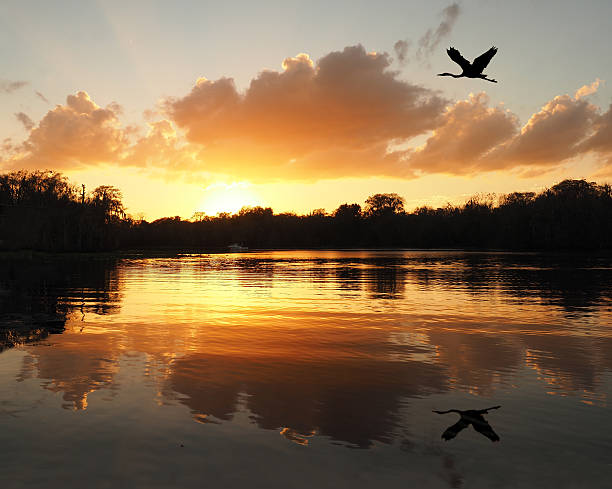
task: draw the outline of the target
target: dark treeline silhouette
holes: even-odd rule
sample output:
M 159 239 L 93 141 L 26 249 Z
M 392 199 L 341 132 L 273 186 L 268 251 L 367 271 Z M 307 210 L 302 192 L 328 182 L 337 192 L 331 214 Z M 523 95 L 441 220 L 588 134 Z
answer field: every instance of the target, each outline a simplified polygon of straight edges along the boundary
M 29 249 L 49 251 L 99 251 L 117 248 L 120 244 L 121 232 L 130 226 L 130 221 L 126 218 L 119 189 L 109 186 L 100 186 L 86 196 L 84 186 L 81 193 L 60 173 L 49 171 L 18 171 L 0 175 L 0 244 L 3 249 Z
M 275 214 L 271 208 L 247 207 L 232 215 L 225 213 L 212 217 L 196 212 L 190 221 L 170 216 L 151 222 L 126 217 L 119 190 L 109 186 L 100 186 L 90 193 L 81 192 L 57 172 L 19 172 L 0 175 L 0 240 L 3 249 L 31 249 L 49 251 L 98 251 L 102 250 L 168 248 L 196 250 L 225 250 L 230 243 L 240 243 L 251 248 L 451 248 L 529 250 L 610 250 L 612 246 L 612 187 L 582 180 L 566 180 L 540 193 L 516 192 L 497 198 L 491 194 L 474 196 L 462 205 L 433 208 L 425 206 L 406 213 L 403 198 L 396 194 L 376 194 L 368 197 L 363 208 L 359 203 L 344 203 L 329 215 L 319 208 L 306 216 L 289 213 Z

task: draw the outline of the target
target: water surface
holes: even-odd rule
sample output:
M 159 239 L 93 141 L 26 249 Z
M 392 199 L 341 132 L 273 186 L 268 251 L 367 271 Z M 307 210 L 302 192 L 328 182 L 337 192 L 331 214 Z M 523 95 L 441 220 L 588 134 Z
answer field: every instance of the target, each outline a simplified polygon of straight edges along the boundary
M 0 260 L 0 447 L 0 479 L 4 487 L 235 487 L 247 485 L 257 487 L 608 487 L 612 471 L 612 414 L 608 405 L 612 389 L 612 267 L 607 257 L 500 253 L 291 251 L 216 255 L 187 255 L 169 258 L 77 259 L 59 257 Z M 496 443 L 469 426 L 445 442 L 440 435 L 460 419 L 459 414 L 436 414 L 431 411 L 482 409 L 501 405 L 484 416 L 500 440 Z

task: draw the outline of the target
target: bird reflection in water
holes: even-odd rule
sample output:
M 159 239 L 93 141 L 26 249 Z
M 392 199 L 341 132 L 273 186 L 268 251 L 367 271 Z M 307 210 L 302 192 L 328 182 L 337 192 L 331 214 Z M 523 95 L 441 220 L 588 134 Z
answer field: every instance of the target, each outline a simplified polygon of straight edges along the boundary
M 502 406 L 496 406 L 485 409 L 479 410 L 469 410 L 461 411 L 456 409 L 452 409 L 445 411 L 432 411 L 438 414 L 456 413 L 460 415 L 460 420 L 456 423 L 448 427 L 443 433 L 441 437 L 446 441 L 455 438 L 458 434 L 460 432 L 471 424 L 475 430 L 491 440 L 492 442 L 496 442 L 500 440 L 499 436 L 494 431 L 483 415 L 488 413 L 491 410 L 499 409 Z

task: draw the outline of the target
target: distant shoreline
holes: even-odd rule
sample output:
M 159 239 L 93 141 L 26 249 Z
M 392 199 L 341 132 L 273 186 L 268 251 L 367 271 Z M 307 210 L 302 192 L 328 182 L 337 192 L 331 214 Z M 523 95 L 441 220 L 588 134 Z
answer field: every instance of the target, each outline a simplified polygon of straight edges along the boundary
M 179 257 L 183 255 L 245 255 L 270 252 L 376 252 L 384 253 L 411 252 L 452 253 L 471 253 L 527 255 L 573 255 L 612 256 L 612 250 L 523 250 L 488 248 L 403 248 L 399 247 L 387 248 L 342 248 L 328 247 L 302 248 L 255 248 L 244 251 L 236 252 L 220 249 L 157 248 L 128 249 L 124 250 L 108 251 L 79 252 L 71 251 L 62 252 L 31 250 L 0 250 L 0 259 L 9 259 L 13 258 L 24 259 L 51 257 L 65 257 L 106 259 L 135 257 L 142 258 L 164 258 Z
M 253 250 L 331 249 L 336 250 L 427 250 L 547 252 L 612 250 L 612 187 L 582 180 L 565 180 L 542 192 L 517 192 L 497 197 L 490 195 L 475 195 L 462 206 L 422 207 L 406 212 L 404 198 L 396 194 L 375 194 L 367 198 L 363 209 L 359 203 L 344 203 L 331 213 L 318 208 L 306 216 L 289 213 L 275 214 L 271 207 L 244 207 L 236 214 L 225 213 L 212 217 L 197 213 L 187 221 L 178 216 L 162 218 L 152 222 L 127 216 L 118 188 L 102 185 L 89 194 L 79 194 L 66 178 L 53 172 L 21 172 L 0 175 L 0 249 L 88 253 L 111 253 L 166 254 L 242 252 L 246 248 Z

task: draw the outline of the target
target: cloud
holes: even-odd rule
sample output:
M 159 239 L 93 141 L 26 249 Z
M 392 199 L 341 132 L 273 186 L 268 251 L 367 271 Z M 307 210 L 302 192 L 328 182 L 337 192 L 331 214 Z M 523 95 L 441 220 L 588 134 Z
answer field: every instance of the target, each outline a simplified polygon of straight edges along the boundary
M 399 40 L 395 43 L 393 47 L 397 57 L 400 64 L 404 64 L 407 62 L 409 49 L 411 44 L 410 40 L 404 39 L 406 40 Z
M 584 141 L 580 147 L 581 151 L 595 153 L 604 163 L 602 167 L 595 173 L 594 177 L 600 177 L 604 176 L 608 178 L 612 176 L 612 103 L 605 113 L 598 116 L 594 122 L 593 126 L 594 130 L 590 137 Z
M 203 145 L 202 158 L 207 168 L 254 179 L 339 177 L 349 175 L 397 175 L 403 164 L 386 150 L 389 140 L 408 139 L 435 128 L 447 102 L 431 90 L 399 80 L 396 72 L 389 70 L 391 60 L 387 54 L 368 53 L 360 44 L 328 54 L 315 63 L 304 53 L 283 62 L 283 71 L 264 71 L 254 78 L 244 93 L 238 92 L 232 79 L 224 78 L 214 81 L 201 78 L 186 97 L 167 99 L 166 110 L 169 118 L 185 131 L 189 141 Z
M 474 173 L 491 169 L 489 165 L 483 164 L 485 155 L 498 145 L 512 138 L 518 131 L 518 120 L 516 116 L 500 106 L 492 108 L 488 107 L 489 99 L 485 93 L 480 93 L 476 95 L 471 94 L 468 100 L 459 101 L 448 107 L 439 125 L 423 146 L 412 153 L 408 159 L 408 163 L 412 169 L 425 173 L 444 173 L 459 174 Z
M 3 139 L 1 144 L 0 145 L 1 151 L 7 153 L 13 150 L 13 143 L 12 138 L 8 137 Z
M 17 118 L 19 122 L 21 122 L 26 130 L 29 131 L 35 126 L 35 124 L 30 117 L 26 114 L 22 112 L 17 112 L 19 113 L 15 113 L 15 117 Z
M 595 120 L 593 124 L 594 131 L 590 137 L 582 143 L 581 150 L 584 151 L 594 151 L 604 155 L 607 154 L 612 153 L 612 103 L 606 112 L 598 116 Z
M 488 107 L 489 100 L 485 94 L 471 95 L 469 99 L 457 102 L 448 108 L 439 127 L 435 129 L 422 147 L 418 148 L 408 156 L 410 169 L 424 173 L 471 174 L 504 169 L 520 169 L 524 176 L 532 176 L 550 171 L 569 159 L 583 155 L 590 151 L 605 154 L 612 154 L 612 115 L 610 110 L 604 114 L 594 105 L 584 99 L 585 93 L 597 88 L 597 82 L 577 91 L 575 96 L 565 95 L 556 96 L 530 117 L 526 124 L 521 128 L 517 117 L 502 106 Z
M 561 95 L 550 100 L 521 127 L 516 116 L 502 106 L 491 108 L 486 94 L 470 95 L 468 100 L 460 101 L 448 107 L 439 125 L 422 147 L 410 152 L 407 158 L 410 169 L 424 173 L 473 174 L 502 169 L 518 169 L 524 177 L 537 175 L 551 171 L 570 159 L 593 152 L 607 159 L 612 164 L 612 107 L 603 115 L 599 108 L 587 101 L 584 97 L 595 92 L 600 82 L 596 80 L 593 84 L 587 85 L 576 91 L 575 96 Z
M 430 29 L 418 40 L 417 58 L 422 59 L 429 57 L 439 45 L 442 40 L 449 36 L 461 12 L 461 9 L 458 3 L 454 2 L 442 10 L 441 14 L 442 20 L 436 29 Z
M 39 91 L 35 91 L 36 96 L 40 98 L 43 101 L 47 103 L 50 103 L 48 99 L 40 92 Z
M 166 114 L 166 119 L 147 122 L 147 133 L 120 125 L 121 107 L 115 102 L 101 109 L 84 90 L 68 96 L 65 103 L 49 110 L 37 124 L 22 112 L 16 116 L 31 133 L 21 145 L 13 144 L 4 149 L 3 166 L 10 168 L 51 168 L 62 170 L 108 163 L 139 168 L 165 177 L 225 175 L 255 181 L 272 181 L 278 178 L 300 180 L 379 175 L 410 177 L 411 173 L 404 160 L 402 151 L 389 150 L 390 142 L 407 140 L 436 128 L 448 102 L 433 91 L 398 79 L 398 74 L 390 69 L 391 58 L 385 53 L 369 53 L 360 45 L 327 54 L 315 63 L 306 53 L 285 59 L 280 71 L 263 71 L 256 76 L 245 91 L 239 92 L 230 77 L 213 81 L 201 78 L 186 96 L 166 99 L 156 117 Z
M 593 124 L 598 118 L 598 108 L 581 98 L 576 99 L 568 95 L 562 95 L 555 97 L 543 106 L 539 112 L 533 114 L 517 135 L 491 152 L 487 157 L 487 163 L 497 168 L 504 168 L 518 166 L 555 166 L 566 160 L 584 152 L 583 141 L 588 137 L 592 130 Z
M 417 59 L 423 61 L 430 57 L 442 40 L 449 36 L 461 12 L 461 8 L 456 1 L 442 10 L 439 15 L 443 18 L 440 23 L 435 29 L 430 28 L 426 32 L 418 41 L 416 55 Z M 400 65 L 405 65 L 409 59 L 409 52 L 412 42 L 408 39 L 403 39 L 396 42 L 393 47 L 395 54 Z
M 126 149 L 128 142 L 126 132 L 121 129 L 116 113 L 112 107 L 104 109 L 95 104 L 86 92 L 81 91 L 74 95 L 68 95 L 65 105 L 58 105 L 47 113 L 37 125 L 31 129 L 28 139 L 20 147 L 5 163 L 12 167 L 27 168 L 46 168 L 63 169 L 106 162 L 110 163 L 121 158 L 122 152 Z M 22 118 L 22 123 L 26 124 L 32 120 Z
M 11 93 L 27 85 L 30 82 L 24 81 L 16 81 L 4 80 L 0 79 L 0 93 L 10 94 Z
M 575 92 L 575 100 L 592 94 L 597 91 L 600 84 L 603 83 L 603 80 L 597 78 L 594 82 L 589 85 L 585 85 L 583 86 Z
M 550 171 L 573 158 L 592 153 L 602 160 L 602 174 L 612 174 L 612 105 L 605 113 L 587 100 L 602 82 L 598 80 L 577 90 L 574 95 L 554 96 L 521 127 L 518 117 L 501 104 L 491 107 L 487 93 L 472 94 L 465 100 L 449 102 L 434 91 L 398 78 L 398 72 L 390 69 L 391 58 L 385 53 L 370 53 L 359 44 L 327 54 L 315 62 L 305 53 L 284 60 L 281 71 L 268 70 L 260 72 L 243 92 L 238 90 L 230 77 L 212 81 L 201 77 L 186 96 L 165 99 L 150 116 L 164 119 L 147 121 L 146 130 L 120 125 L 121 106 L 114 102 L 101 109 L 84 90 L 68 96 L 64 105 L 54 106 L 37 124 L 24 112 L 14 114 L 30 133 L 22 144 L 5 141 L 2 146 L 4 168 L 49 168 L 64 170 L 101 164 L 127 165 L 166 178 L 208 178 L 221 176 L 254 182 L 381 176 L 408 178 L 434 173 L 473 175 L 498 170 L 514 170 L 526 177 Z M 420 147 L 408 147 L 413 137 L 430 134 Z
M 192 171 L 197 171 L 201 169 L 201 163 L 199 159 L 199 147 L 187 144 L 180 139 L 173 124 L 168 119 L 147 123 L 148 133 L 136 141 L 127 151 L 121 163 L 132 166 L 153 169 L 161 169 L 166 173 Z

